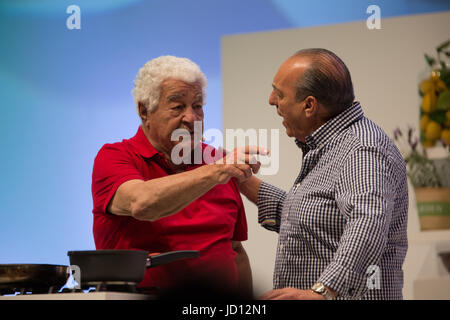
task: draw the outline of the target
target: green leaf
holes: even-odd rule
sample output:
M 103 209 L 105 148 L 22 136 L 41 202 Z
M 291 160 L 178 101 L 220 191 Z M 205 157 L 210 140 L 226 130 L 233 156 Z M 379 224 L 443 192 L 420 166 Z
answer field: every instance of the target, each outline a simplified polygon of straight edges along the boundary
M 435 121 L 440 124 L 444 124 L 446 122 L 446 118 L 445 111 L 439 110 L 437 110 L 429 115 L 430 119 L 434 121 Z
M 445 69 L 440 70 L 440 79 L 445 83 L 447 87 L 450 87 L 450 69 L 447 68 Z
M 450 90 L 449 90 L 442 92 L 439 96 L 437 100 L 436 106 L 436 110 L 444 110 L 442 111 L 450 110 Z
M 432 57 L 431 57 L 425 53 L 425 58 L 427 62 L 427 63 L 431 68 L 436 62 L 436 60 Z
M 443 50 L 443 49 L 450 45 L 450 40 L 447 41 L 443 43 L 438 47 L 435 49 L 439 52 Z

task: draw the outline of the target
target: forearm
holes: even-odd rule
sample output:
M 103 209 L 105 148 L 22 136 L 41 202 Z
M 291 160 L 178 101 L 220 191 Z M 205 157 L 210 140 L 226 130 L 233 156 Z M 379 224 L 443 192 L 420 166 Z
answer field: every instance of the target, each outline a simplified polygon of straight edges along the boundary
M 254 167 L 245 163 L 230 163 L 219 161 L 216 163 L 202 166 L 196 169 L 184 172 L 146 181 L 140 180 L 133 180 L 127 181 L 120 185 L 107 208 L 109 212 L 119 215 L 130 215 L 139 220 L 153 221 L 168 216 L 177 212 L 204 194 L 217 184 L 223 184 L 228 182 L 230 178 L 234 177 L 239 181 L 244 181 L 251 177 L 253 171 L 257 171 L 258 166 Z
M 204 194 L 217 184 L 219 183 L 216 172 L 212 166 L 203 166 L 194 170 L 146 181 L 140 181 L 119 187 L 109 209 L 113 214 L 124 215 L 129 215 L 139 220 L 153 221 L 173 214 L 179 211 Z
M 154 220 L 171 215 L 179 211 L 207 192 L 213 187 L 218 184 L 218 180 L 214 176 L 212 172 L 213 166 L 203 166 L 197 169 L 173 175 L 158 179 L 148 180 L 140 191 L 141 195 L 139 198 L 141 202 L 136 204 L 139 214 L 136 218 L 144 220 Z
M 239 187 L 240 191 L 245 197 L 256 205 L 257 203 L 258 193 L 260 186 L 262 182 L 261 180 L 254 176 L 253 176 L 244 182 L 240 183 L 239 182 Z

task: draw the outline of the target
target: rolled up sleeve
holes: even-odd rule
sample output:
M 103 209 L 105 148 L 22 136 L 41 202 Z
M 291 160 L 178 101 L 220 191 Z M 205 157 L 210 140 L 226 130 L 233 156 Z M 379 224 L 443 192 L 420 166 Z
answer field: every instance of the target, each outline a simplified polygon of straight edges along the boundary
M 280 219 L 284 201 L 286 197 L 286 192 L 276 187 L 265 182 L 262 182 L 259 189 L 258 194 L 257 204 L 258 210 L 258 221 L 262 226 L 268 230 L 272 231 L 279 232 L 281 219 Z

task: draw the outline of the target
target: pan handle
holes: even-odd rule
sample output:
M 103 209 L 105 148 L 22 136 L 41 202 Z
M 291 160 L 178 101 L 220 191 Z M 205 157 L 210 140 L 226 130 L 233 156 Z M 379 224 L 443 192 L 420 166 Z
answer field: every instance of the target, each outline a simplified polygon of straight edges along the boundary
M 146 267 L 148 268 L 157 266 L 180 260 L 199 257 L 199 251 L 191 250 L 182 250 L 180 251 L 175 251 L 149 256 L 147 259 Z

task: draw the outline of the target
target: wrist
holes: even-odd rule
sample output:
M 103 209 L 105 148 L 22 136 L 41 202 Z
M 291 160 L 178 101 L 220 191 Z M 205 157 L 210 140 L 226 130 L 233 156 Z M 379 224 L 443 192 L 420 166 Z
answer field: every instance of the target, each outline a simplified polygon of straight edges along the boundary
M 323 296 L 324 299 L 329 300 L 334 300 L 337 295 L 333 290 L 327 287 L 321 283 L 319 281 L 312 286 L 310 290 L 315 293 Z
M 316 292 L 311 289 L 309 289 L 309 291 L 313 297 L 313 298 L 310 299 L 317 300 L 326 300 L 326 298 L 321 294 Z
M 219 184 L 223 184 L 227 182 L 231 176 L 227 171 L 226 169 L 227 169 L 225 165 L 216 164 L 212 163 L 212 164 L 205 165 L 201 167 L 201 168 L 205 170 L 205 177 L 209 183 L 207 184 L 211 184 L 211 187 Z
M 238 186 L 241 193 L 247 197 L 250 201 L 257 205 L 258 195 L 259 189 L 262 182 L 261 180 L 254 176 L 252 176 L 247 180 L 242 182 L 238 182 Z

